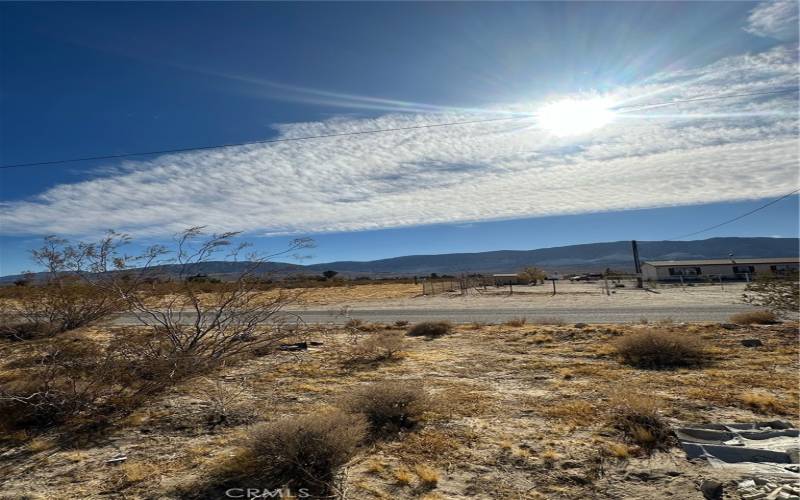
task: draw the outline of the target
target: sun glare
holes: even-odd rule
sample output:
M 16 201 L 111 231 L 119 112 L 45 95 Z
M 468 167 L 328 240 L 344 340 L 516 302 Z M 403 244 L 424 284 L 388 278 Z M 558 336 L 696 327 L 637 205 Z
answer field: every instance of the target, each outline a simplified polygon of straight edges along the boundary
M 604 98 L 596 98 L 592 99 L 567 99 L 553 102 L 545 105 L 537 111 L 538 124 L 542 128 L 558 136 L 566 136 L 583 134 L 604 126 L 613 120 L 615 114 L 610 110 L 611 102 Z

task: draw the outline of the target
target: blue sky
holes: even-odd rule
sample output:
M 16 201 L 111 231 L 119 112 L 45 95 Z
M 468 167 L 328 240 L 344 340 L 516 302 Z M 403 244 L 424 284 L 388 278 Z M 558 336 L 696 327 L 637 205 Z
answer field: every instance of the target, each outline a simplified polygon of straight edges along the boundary
M 547 105 L 562 119 L 563 102 L 602 102 L 604 106 L 634 106 L 711 95 L 754 92 L 797 86 L 797 7 L 795 2 L 592 3 L 434 3 L 0 4 L 0 163 L 7 164 L 87 156 L 518 115 L 506 122 L 171 155 L 0 171 L 0 275 L 31 267 L 25 253 L 45 233 L 88 239 L 111 227 L 129 232 L 144 242 L 160 241 L 184 227 L 203 223 L 214 230 L 243 230 L 261 248 L 280 247 L 289 237 L 311 235 L 317 242 L 313 260 L 369 259 L 408 254 L 538 247 L 622 239 L 661 239 L 689 232 L 742 213 L 797 187 L 797 94 L 731 99 L 616 114 L 600 127 L 572 135 L 541 120 Z M 703 235 L 797 236 L 798 210 L 796 196 L 742 221 Z

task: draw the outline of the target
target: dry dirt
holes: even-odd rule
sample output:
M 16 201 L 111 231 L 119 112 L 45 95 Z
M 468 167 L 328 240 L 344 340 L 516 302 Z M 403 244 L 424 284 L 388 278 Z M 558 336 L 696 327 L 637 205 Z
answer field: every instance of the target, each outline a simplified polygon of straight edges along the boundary
M 663 416 L 672 424 L 691 422 L 723 422 L 782 418 L 798 424 L 798 344 L 796 323 L 725 330 L 716 325 L 660 325 L 702 339 L 713 355 L 713 364 L 704 368 L 655 371 L 637 369 L 621 364 L 613 355 L 612 343 L 619 335 L 648 326 L 461 326 L 453 334 L 435 339 L 407 338 L 406 350 L 398 360 L 359 362 L 350 353 L 355 337 L 342 331 L 311 334 L 324 344 L 305 352 L 246 358 L 214 374 L 186 381 L 119 421 L 109 431 L 69 445 L 60 445 L 57 430 L 34 436 L 19 434 L 0 451 L 0 498 L 178 498 L 180 493 L 198 490 L 210 473 L 231 457 L 241 443 L 246 443 L 251 423 L 318 411 L 359 384 L 388 379 L 423 385 L 435 400 L 419 429 L 362 448 L 345 470 L 347 499 L 397 498 L 576 499 L 702 498 L 696 485 L 704 478 L 733 479 L 730 475 L 687 460 L 676 448 L 648 456 L 608 425 L 609 400 L 615 395 L 644 395 L 659 402 Z M 226 394 L 235 395 L 230 426 L 210 427 L 206 424 L 215 380 Z M 4 367 L 25 354 L 24 343 L 1 345 Z M 746 338 L 761 338 L 764 347 L 745 348 L 740 341 Z M 423 484 L 419 476 L 433 474 L 435 481 Z M 124 462 L 108 463 L 117 456 L 128 457 Z M 360 332 L 361 341 L 372 332 Z
M 511 295 L 507 287 L 471 290 L 466 295 L 457 292 L 426 296 L 421 294 L 421 286 L 409 285 L 374 285 L 377 289 L 373 295 L 363 294 L 353 298 L 331 294 L 328 302 L 317 302 L 334 308 L 351 305 L 364 309 L 444 309 L 461 308 L 465 309 L 498 307 L 507 309 L 537 307 L 547 308 L 636 307 L 660 306 L 678 308 L 684 305 L 704 305 L 741 304 L 745 283 L 727 283 L 722 287 L 718 285 L 702 285 L 687 287 L 662 285 L 650 292 L 630 287 L 613 289 L 607 294 L 600 283 L 564 283 L 557 284 L 557 293 L 553 295 L 551 285 L 525 286 L 514 286 Z
M 498 307 L 507 308 L 539 306 L 546 308 L 573 307 L 589 308 L 596 307 L 622 307 L 651 306 L 678 307 L 685 305 L 696 305 L 741 304 L 745 283 L 727 283 L 723 286 L 715 285 L 703 285 L 682 287 L 661 285 L 650 292 L 633 288 L 630 283 L 624 288 L 611 289 L 608 295 L 601 283 L 576 283 L 564 282 L 557 284 L 557 293 L 553 296 L 551 284 L 532 286 L 513 286 L 513 293 L 509 293 L 509 287 L 490 287 L 470 290 L 465 294 L 455 292 L 432 295 L 422 295 L 422 285 L 398 283 L 368 284 L 282 290 L 282 293 L 296 297 L 290 308 L 339 309 L 349 306 L 365 309 L 414 309 L 485 308 Z M 260 292 L 264 300 L 274 299 L 278 292 Z M 161 301 L 165 302 L 169 299 L 162 296 Z M 208 301 L 212 303 L 213 299 L 209 294 Z

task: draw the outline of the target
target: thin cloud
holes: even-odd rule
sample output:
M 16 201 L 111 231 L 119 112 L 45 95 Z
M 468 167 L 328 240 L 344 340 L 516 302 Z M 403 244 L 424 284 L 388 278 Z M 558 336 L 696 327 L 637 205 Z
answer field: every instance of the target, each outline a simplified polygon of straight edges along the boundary
M 164 236 L 194 225 L 207 225 L 213 230 L 237 229 L 264 235 L 368 230 L 437 223 L 462 224 L 477 221 L 694 204 L 771 197 L 783 194 L 798 183 L 797 94 L 786 94 L 689 103 L 644 112 L 624 114 L 605 127 L 584 136 L 560 138 L 538 128 L 533 119 L 261 145 L 162 156 L 151 161 L 132 162 L 83 182 L 59 185 L 31 199 L 0 204 L 3 234 L 42 234 L 89 235 L 110 227 L 142 236 Z M 764 53 L 727 58 L 705 67 L 656 75 L 639 85 L 618 89 L 608 97 L 638 105 L 715 94 L 745 93 L 797 84 L 797 51 L 778 46 Z M 277 125 L 280 138 L 475 119 L 475 114 L 453 111 L 440 113 L 393 113 L 369 119 L 339 118 L 331 120 Z M 537 103 L 516 103 L 520 109 L 533 109 Z
M 757 5 L 750 13 L 745 31 L 757 36 L 768 37 L 785 41 L 798 39 L 798 25 L 800 21 L 798 13 L 798 2 L 794 0 L 767 0 Z

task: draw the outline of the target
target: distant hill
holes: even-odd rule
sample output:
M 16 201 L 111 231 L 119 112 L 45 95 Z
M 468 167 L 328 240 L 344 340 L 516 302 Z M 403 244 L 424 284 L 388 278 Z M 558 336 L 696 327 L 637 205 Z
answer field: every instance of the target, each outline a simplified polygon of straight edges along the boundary
M 505 250 L 475 253 L 463 253 L 407 256 L 363 262 L 345 261 L 307 266 L 307 268 L 317 270 L 332 269 L 344 274 L 388 274 L 427 275 L 433 272 L 452 274 L 466 272 L 484 273 L 501 272 L 515 272 L 527 266 L 535 266 L 549 270 L 578 271 L 591 269 L 602 270 L 608 267 L 623 270 L 634 270 L 630 241 L 612 242 L 585 244 L 521 251 Z M 691 241 L 638 241 L 640 260 L 667 260 L 725 258 L 731 253 L 740 258 L 773 257 L 786 257 L 797 256 L 800 242 L 797 238 L 715 238 Z
M 609 267 L 618 270 L 633 270 L 630 241 L 617 241 L 528 250 L 504 250 L 484 252 L 405 256 L 364 262 L 352 261 L 342 261 L 304 266 L 287 263 L 267 263 L 264 267 L 264 273 L 282 276 L 294 274 L 310 274 L 317 275 L 326 270 L 334 270 L 345 276 L 423 276 L 431 273 L 446 274 L 515 272 L 527 266 L 535 266 L 552 271 L 557 270 L 562 272 L 595 270 L 599 271 Z M 669 260 L 727 258 L 731 253 L 738 258 L 796 257 L 799 253 L 800 239 L 790 238 L 737 237 L 687 241 L 639 241 L 640 260 Z M 224 279 L 229 275 L 234 275 L 248 264 L 239 262 L 213 261 L 198 266 L 192 271 Z M 160 269 L 166 274 L 173 274 L 177 266 L 164 266 Z M 0 283 L 10 283 L 21 276 L 0 277 Z

